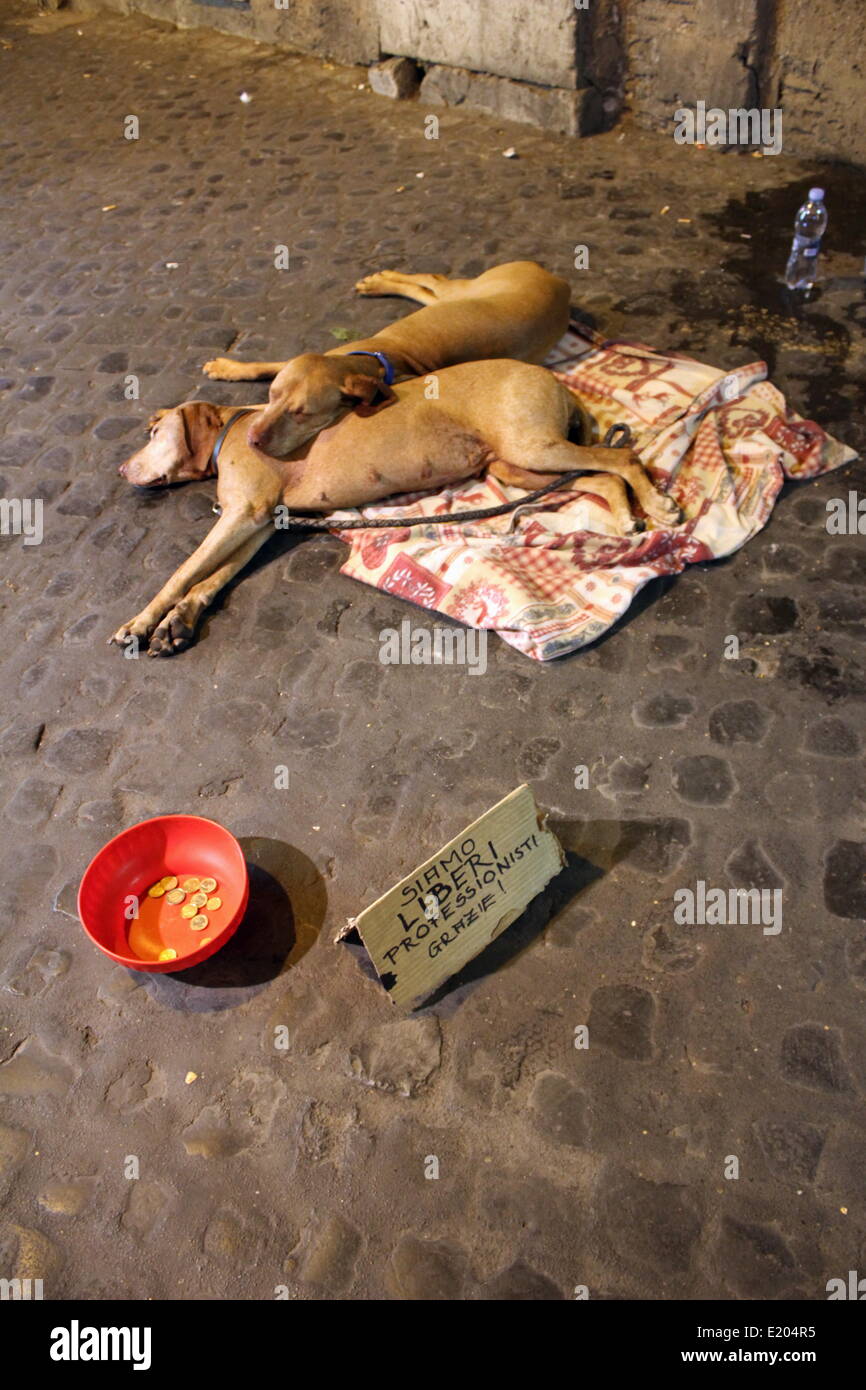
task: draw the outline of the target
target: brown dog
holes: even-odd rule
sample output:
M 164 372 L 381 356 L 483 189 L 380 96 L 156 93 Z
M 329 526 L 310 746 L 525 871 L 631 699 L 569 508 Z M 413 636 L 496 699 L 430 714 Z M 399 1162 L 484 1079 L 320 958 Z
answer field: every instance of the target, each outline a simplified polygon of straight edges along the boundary
M 363 295 L 395 295 L 419 301 L 425 307 L 368 338 L 336 347 L 324 354 L 306 353 L 287 362 L 240 363 L 223 357 L 206 363 L 203 371 L 213 379 L 250 380 L 273 376 L 268 405 L 250 425 L 250 441 L 281 459 L 362 401 L 369 402 L 393 380 L 432 373 L 461 362 L 505 357 L 540 363 L 568 328 L 570 293 L 568 284 L 529 260 L 496 266 L 473 279 L 450 279 L 441 275 L 383 271 L 360 280 L 354 288 Z
M 398 384 L 393 403 L 374 413 L 356 410 L 281 461 L 248 444 L 248 420 L 231 409 L 195 401 L 165 412 L 155 421 L 149 443 L 119 468 L 122 476 L 141 487 L 214 475 L 213 446 L 222 433 L 217 495 L 222 514 L 207 537 L 148 605 L 109 640 L 121 645 L 149 640 L 149 655 L 170 656 L 189 644 L 202 611 L 282 523 L 278 509 L 321 513 L 360 505 L 421 488 L 437 489 L 489 470 L 502 481 L 532 490 L 575 468 L 603 473 L 571 485 L 604 498 L 617 533 L 630 534 L 645 527 L 631 516 L 625 486 L 627 482 L 649 519 L 667 527 L 679 520 L 677 503 L 657 491 L 630 451 L 570 442 L 568 435 L 573 422 L 584 419 L 578 399 L 546 369 L 509 360 L 461 364 L 438 372 L 439 397 L 429 400 L 423 379 Z

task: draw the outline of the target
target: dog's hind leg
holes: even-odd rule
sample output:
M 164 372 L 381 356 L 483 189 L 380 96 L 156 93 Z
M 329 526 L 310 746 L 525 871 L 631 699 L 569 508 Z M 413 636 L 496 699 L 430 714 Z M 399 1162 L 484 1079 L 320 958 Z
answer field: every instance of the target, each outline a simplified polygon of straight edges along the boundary
M 555 473 L 541 474 L 526 468 L 522 468 L 499 459 L 495 459 L 488 464 L 487 472 L 506 485 L 518 487 L 531 491 L 535 490 L 555 481 L 559 475 Z
M 588 494 L 600 498 L 607 508 L 617 533 L 621 535 L 631 535 L 641 532 L 645 529 L 645 523 L 632 515 L 625 486 L 621 478 L 611 475 L 590 474 L 572 481 L 567 485 L 571 492 Z
M 675 500 L 660 492 L 654 485 L 644 469 L 630 450 L 597 445 L 585 446 L 574 444 L 565 439 L 522 440 L 508 452 L 518 455 L 534 472 L 562 472 L 578 469 L 615 475 L 632 490 L 641 506 L 651 520 L 666 528 L 679 524 L 683 516 Z
M 588 474 L 565 484 L 565 490 L 597 496 L 605 503 L 618 534 L 630 535 L 644 530 L 644 524 L 632 516 L 624 483 L 621 478 L 611 475 Z M 507 485 L 523 488 L 530 492 L 554 482 L 560 474 L 554 473 L 543 474 L 496 460 L 489 465 L 488 472 Z

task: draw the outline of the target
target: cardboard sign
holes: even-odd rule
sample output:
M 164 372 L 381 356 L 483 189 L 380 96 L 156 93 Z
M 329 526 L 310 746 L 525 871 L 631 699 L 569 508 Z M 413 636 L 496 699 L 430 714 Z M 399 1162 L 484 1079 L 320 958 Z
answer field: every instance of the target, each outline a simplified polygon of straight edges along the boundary
M 394 1004 L 409 1005 L 421 1000 L 464 966 L 519 917 L 527 905 L 564 866 L 564 853 L 554 834 L 546 829 L 530 788 L 524 785 L 513 791 L 347 925 L 335 939 L 341 940 L 354 931 L 359 935 Z

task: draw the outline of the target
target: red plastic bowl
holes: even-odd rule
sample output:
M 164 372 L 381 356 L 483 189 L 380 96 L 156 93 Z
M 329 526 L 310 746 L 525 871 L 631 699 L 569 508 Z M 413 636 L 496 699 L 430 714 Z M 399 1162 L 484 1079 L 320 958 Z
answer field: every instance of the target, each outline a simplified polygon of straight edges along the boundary
M 96 855 L 84 873 L 78 892 L 78 914 L 83 928 L 95 945 L 118 964 L 140 971 L 167 972 L 190 968 L 214 954 L 230 939 L 242 921 L 250 893 L 246 861 L 239 843 L 227 829 L 211 820 L 189 815 L 160 816 L 134 825 L 111 840 Z M 201 932 L 194 932 L 180 915 L 180 906 L 167 905 L 165 897 L 151 900 L 146 893 L 151 885 L 169 874 L 216 878 L 222 907 L 210 915 L 210 925 Z M 139 918 L 128 921 L 125 912 L 129 896 L 139 898 Z M 177 958 L 164 961 L 157 959 L 159 944 L 177 949 Z

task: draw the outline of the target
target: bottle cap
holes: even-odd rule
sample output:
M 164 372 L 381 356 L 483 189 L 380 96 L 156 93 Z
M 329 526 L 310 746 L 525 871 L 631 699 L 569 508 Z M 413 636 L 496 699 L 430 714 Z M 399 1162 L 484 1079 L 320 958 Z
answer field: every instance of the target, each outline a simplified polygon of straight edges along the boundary
M 809 190 L 809 201 L 822 201 L 824 197 L 824 189 L 819 187 L 814 187 Z

